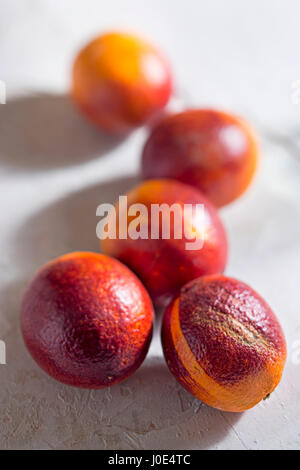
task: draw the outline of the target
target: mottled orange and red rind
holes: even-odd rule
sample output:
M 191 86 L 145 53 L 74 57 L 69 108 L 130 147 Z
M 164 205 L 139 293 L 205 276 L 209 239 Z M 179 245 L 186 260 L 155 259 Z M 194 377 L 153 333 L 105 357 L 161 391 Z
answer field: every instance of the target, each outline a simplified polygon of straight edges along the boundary
M 79 252 L 63 256 L 45 265 L 38 273 L 27 289 L 22 302 L 21 319 L 21 328 L 27 348 L 39 366 L 56 379 L 66 384 L 86 388 L 101 388 L 113 385 L 125 379 L 135 371 L 145 358 L 152 337 L 153 310 L 150 298 L 141 283 L 131 271 L 116 260 L 100 254 Z
M 166 60 L 154 46 L 142 39 L 125 33 L 117 32 L 111 32 L 100 36 L 96 38 L 80 51 L 73 66 L 72 95 L 79 107 L 92 122 L 107 132 L 121 134 L 126 133 L 152 119 L 167 103 L 171 94 L 172 88 L 171 72 Z
M 241 412 L 254 406 L 271 393 L 280 382 L 286 358 L 286 344 L 283 332 L 276 317 L 268 305 L 252 288 L 240 281 L 224 276 L 205 276 L 189 283 L 181 289 L 180 294 L 167 308 L 164 316 L 162 330 L 162 342 L 165 357 L 170 370 L 178 381 L 192 394 L 208 405 L 226 411 Z
M 174 178 L 184 183 L 193 185 L 200 190 L 218 207 L 228 204 L 242 194 L 251 182 L 257 166 L 258 152 L 258 145 L 254 133 L 245 121 L 231 114 L 211 109 L 194 109 L 167 116 L 160 121 L 153 129 L 144 147 L 142 158 L 142 174 L 144 178 Z
M 227 243 L 225 231 L 216 211 L 212 204 L 196 189 L 173 180 L 151 180 L 142 183 L 128 193 L 128 206 L 137 203 L 143 204 L 147 208 L 149 217 L 141 222 L 140 230 L 144 230 L 141 225 L 145 224 L 149 239 L 132 239 L 128 236 L 126 240 L 119 237 L 119 205 L 116 206 L 117 214 L 117 239 L 106 239 L 101 242 L 102 249 L 106 254 L 116 257 L 126 264 L 139 276 L 146 287 L 155 303 L 160 306 L 165 305 L 180 288 L 189 281 L 205 274 L 222 273 L 225 268 L 227 257 Z M 192 204 L 194 208 L 196 204 L 204 204 L 203 230 L 201 235 L 204 239 L 202 249 L 192 250 L 186 250 L 186 244 L 190 242 L 183 232 L 182 239 L 174 239 L 174 219 L 171 218 L 170 239 L 163 239 L 161 235 L 161 225 L 162 219 L 160 219 L 160 239 L 151 239 L 151 227 L 156 223 L 151 218 L 151 204 L 164 204 L 170 205 L 177 203 L 181 205 Z M 195 212 L 187 222 L 192 227 L 196 227 Z M 124 216 L 128 227 L 132 218 Z

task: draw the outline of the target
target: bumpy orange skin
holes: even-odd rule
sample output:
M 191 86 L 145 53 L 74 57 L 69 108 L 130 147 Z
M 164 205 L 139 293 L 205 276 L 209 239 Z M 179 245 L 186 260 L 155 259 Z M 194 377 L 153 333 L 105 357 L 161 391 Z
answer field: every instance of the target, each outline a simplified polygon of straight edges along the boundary
M 225 231 L 215 208 L 199 191 L 192 187 L 173 180 L 151 180 L 142 183 L 133 189 L 127 194 L 128 200 L 128 207 L 135 203 L 143 204 L 147 209 L 149 217 L 141 222 L 140 231 L 145 224 L 149 239 L 132 239 L 128 236 L 126 240 L 119 237 L 119 216 L 120 208 L 116 205 L 117 219 L 117 239 L 108 239 L 102 240 L 102 249 L 106 254 L 116 257 L 129 266 L 141 279 L 157 306 L 164 306 L 177 291 L 187 282 L 193 279 L 206 274 L 220 273 L 224 271 L 227 259 L 227 241 Z M 151 204 L 166 204 L 170 206 L 177 203 L 181 205 L 188 204 L 204 204 L 204 211 L 203 242 L 203 246 L 199 249 L 187 250 L 186 245 L 189 241 L 182 229 L 182 239 L 174 239 L 174 218 L 171 219 L 170 230 L 170 239 L 163 239 L 161 229 L 162 219 L 159 220 L 159 231 L 160 235 L 158 239 L 151 238 L 151 228 L 155 227 L 157 221 L 151 219 Z M 190 227 L 198 227 L 194 212 L 190 217 L 186 216 L 181 218 L 181 223 L 186 219 Z M 128 228 L 133 217 L 125 216 Z
M 140 366 L 146 355 L 152 337 L 153 310 L 150 298 L 141 283 L 131 271 L 116 260 L 103 255 L 85 252 L 78 252 L 63 256 L 45 265 L 37 274 L 24 295 L 21 312 L 21 327 L 26 346 L 34 359 L 50 376 L 66 384 L 78 387 L 98 389 L 113 385 L 127 378 Z
M 228 204 L 244 192 L 253 178 L 257 164 L 258 154 L 258 146 L 253 132 L 243 120 L 225 112 L 208 109 L 194 109 L 167 116 L 160 121 L 153 129 L 143 149 L 142 162 L 142 173 L 144 178 L 174 178 L 184 183 L 191 184 L 200 190 L 218 207 Z
M 283 332 L 276 317 L 268 305 L 252 288 L 240 281 L 224 276 L 206 276 L 190 282 L 181 289 L 179 296 L 170 303 L 165 312 L 162 329 L 162 342 L 165 357 L 170 370 L 178 381 L 192 394 L 208 405 L 225 411 L 240 412 L 251 408 L 272 392 L 280 381 L 286 358 L 286 344 Z
M 111 133 L 124 134 L 152 119 L 168 102 L 172 89 L 172 84 L 170 68 L 166 60 L 154 46 L 138 37 L 119 32 L 111 32 L 98 37 L 81 50 L 75 61 L 73 69 L 72 96 L 86 116 L 99 127 Z

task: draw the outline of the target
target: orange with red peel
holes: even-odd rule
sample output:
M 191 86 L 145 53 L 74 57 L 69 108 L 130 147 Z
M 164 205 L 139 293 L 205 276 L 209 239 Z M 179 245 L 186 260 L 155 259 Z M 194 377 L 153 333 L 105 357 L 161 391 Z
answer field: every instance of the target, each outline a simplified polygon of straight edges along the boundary
M 280 382 L 286 358 L 286 344 L 283 332 L 276 317 L 266 302 L 250 287 L 244 283 L 235 279 L 223 276 L 205 276 L 192 281 L 182 288 L 179 294 L 168 306 L 163 319 L 162 332 L 162 344 L 168 367 L 180 384 L 196 397 L 208 405 L 226 411 L 241 412 L 254 406 L 269 395 Z
M 81 50 L 76 59 L 73 67 L 72 96 L 79 107 L 89 119 L 99 127 L 111 133 L 124 134 L 149 121 L 164 108 L 168 101 L 172 90 L 172 82 L 170 68 L 166 60 L 156 47 L 143 39 L 130 34 L 119 32 L 110 32 L 97 37 Z
M 84 252 L 75 252 L 58 258 L 42 267 L 28 287 L 23 299 L 21 313 L 21 328 L 26 346 L 38 365 L 54 378 L 66 384 L 86 388 L 104 388 L 120 382 L 130 376 L 142 363 L 147 353 L 152 336 L 153 308 L 148 294 L 140 282 L 131 271 L 116 260 L 100 254 Z
M 116 208 L 116 220 L 117 224 L 116 237 L 104 239 L 100 244 L 103 252 L 118 259 L 129 266 L 141 279 L 156 305 L 164 306 L 180 288 L 190 280 L 206 274 L 223 273 L 227 259 L 227 242 L 225 230 L 214 206 L 197 189 L 174 180 L 161 179 L 145 181 L 134 188 L 127 194 L 127 205 L 141 204 L 147 211 L 148 217 L 141 217 L 138 231 L 146 233 L 147 239 L 140 237 L 136 239 L 131 238 L 128 229 L 133 218 L 117 203 Z M 195 208 L 196 204 L 203 204 L 204 214 L 198 235 L 202 238 L 203 244 L 198 248 L 188 250 L 187 245 L 190 241 L 183 230 L 181 238 L 175 239 L 175 218 L 170 218 L 170 238 L 163 238 L 162 234 L 163 216 L 158 220 L 151 216 L 151 209 L 155 204 L 160 206 L 170 208 L 175 204 L 183 208 L 178 225 L 185 223 L 196 236 L 199 224 L 196 212 L 184 214 L 184 204 L 190 204 Z M 157 228 L 158 238 L 153 238 L 152 233 Z M 125 233 L 124 239 L 120 235 L 121 231 Z
M 231 202 L 241 195 L 249 185 L 254 175 L 258 158 L 258 147 L 255 135 L 249 125 L 243 120 L 231 114 L 211 109 L 192 109 L 175 114 L 167 116 L 159 121 L 153 129 L 143 149 L 142 162 L 142 174 L 144 178 L 174 178 L 184 183 L 193 185 L 200 190 L 218 207 L 223 206 Z

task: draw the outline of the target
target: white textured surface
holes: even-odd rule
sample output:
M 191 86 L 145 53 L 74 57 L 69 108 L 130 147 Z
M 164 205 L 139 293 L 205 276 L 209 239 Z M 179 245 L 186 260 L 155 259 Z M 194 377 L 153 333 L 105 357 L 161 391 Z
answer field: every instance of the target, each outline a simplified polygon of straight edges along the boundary
M 292 343 L 300 338 L 299 294 L 300 272 L 300 150 L 297 146 L 300 134 L 300 107 L 291 103 L 291 83 L 300 78 L 299 57 L 299 28 L 300 4 L 296 1 L 217 1 L 203 2 L 119 0 L 99 1 L 2 0 L 0 8 L 0 79 L 6 81 L 9 95 L 7 105 L 0 105 L 0 207 L 1 221 L 0 244 L 0 338 L 7 344 L 7 365 L 0 365 L 0 448 L 64 448 L 169 449 L 216 448 L 225 449 L 300 448 L 300 366 L 292 362 Z M 84 122 L 63 94 L 68 86 L 70 64 L 77 48 L 97 32 L 111 27 L 127 28 L 144 32 L 164 48 L 171 59 L 182 95 L 195 104 L 215 105 L 234 110 L 251 119 L 261 133 L 263 157 L 259 174 L 250 191 L 237 202 L 221 212 L 230 238 L 230 257 L 227 273 L 248 282 L 266 298 L 282 322 L 288 341 L 289 355 L 282 383 L 269 399 L 244 414 L 223 413 L 206 407 L 182 389 L 168 371 L 162 358 L 157 330 L 148 357 L 137 373 L 127 381 L 106 391 L 84 391 L 66 387 L 52 380 L 37 367 L 24 348 L 18 327 L 19 305 L 24 287 L 36 269 L 47 260 L 65 252 L 78 249 L 97 249 L 95 208 L 99 203 L 111 201 L 133 184 L 145 133 L 142 129 L 123 142 L 115 142 L 102 136 Z

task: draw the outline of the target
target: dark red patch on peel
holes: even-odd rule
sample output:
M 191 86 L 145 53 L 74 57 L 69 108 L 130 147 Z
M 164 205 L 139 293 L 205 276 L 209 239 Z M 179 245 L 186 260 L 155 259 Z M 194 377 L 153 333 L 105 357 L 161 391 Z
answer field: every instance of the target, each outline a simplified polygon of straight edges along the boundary
M 250 374 L 254 376 L 262 370 L 273 355 L 275 360 L 285 349 L 285 340 L 281 328 L 273 312 L 264 300 L 250 287 L 242 282 L 223 276 L 207 276 L 192 281 L 181 289 L 179 313 L 182 332 L 197 361 L 208 375 L 221 385 L 237 383 Z
M 57 259 L 40 270 L 25 293 L 22 305 L 21 326 L 25 342 L 30 352 L 39 365 L 54 378 L 70 385 L 89 388 L 100 388 L 111 385 L 125 379 L 135 371 L 144 359 L 149 347 L 152 334 L 153 310 L 149 296 L 136 276 L 119 262 L 103 255 L 88 253 L 74 253 Z

